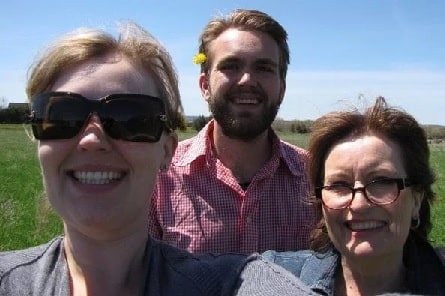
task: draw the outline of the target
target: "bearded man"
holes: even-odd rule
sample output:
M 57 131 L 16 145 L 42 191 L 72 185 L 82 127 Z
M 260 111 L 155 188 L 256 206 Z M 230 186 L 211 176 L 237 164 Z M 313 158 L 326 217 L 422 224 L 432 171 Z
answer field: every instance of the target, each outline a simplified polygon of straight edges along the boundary
M 280 140 L 271 127 L 284 97 L 289 56 L 287 33 L 281 25 L 269 15 L 260 11 L 239 9 L 226 16 L 215 18 L 206 25 L 200 37 L 201 73 L 198 80 L 202 95 L 208 104 L 214 118 L 194 137 L 180 143 L 170 167 L 160 174 L 149 214 L 149 231 L 152 236 L 192 252 L 234 252 L 248 254 L 272 249 L 282 251 L 309 248 L 309 233 L 315 226 L 316 216 L 314 210 L 307 200 L 311 193 L 305 171 L 307 151 Z

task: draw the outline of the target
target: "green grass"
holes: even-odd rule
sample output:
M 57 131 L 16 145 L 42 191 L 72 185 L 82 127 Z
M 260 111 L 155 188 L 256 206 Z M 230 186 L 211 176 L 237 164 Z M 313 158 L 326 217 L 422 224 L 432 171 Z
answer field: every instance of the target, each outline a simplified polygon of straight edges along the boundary
M 0 231 L 0 250 L 20 249 L 46 242 L 63 231 L 61 221 L 50 209 L 44 196 L 40 171 L 36 151 L 37 143 L 32 141 L 27 135 L 22 125 L 8 125 L 0 124 Z M 434 226 L 431 235 L 431 239 L 434 245 L 440 245 L 445 246 L 445 198 L 445 145 L 431 144 L 431 163 L 436 172 L 438 180 L 435 185 L 438 195 L 436 202 L 432 210 L 432 217 Z M 308 135 L 285 133 L 278 133 L 281 138 L 300 147 L 307 147 Z M 180 140 L 187 138 L 195 134 L 194 130 L 178 134 Z
M 0 250 L 14 249 L 33 245 L 47 241 L 62 231 L 60 220 L 51 211 L 48 206 L 44 197 L 40 171 L 37 158 L 36 149 L 37 144 L 30 139 L 26 133 L 22 125 L 7 125 L 1 124 L 0 129 L 0 205 Z
M 431 152 L 430 163 L 436 174 L 437 179 L 434 186 L 435 191 L 437 194 L 436 200 L 433 206 L 432 210 L 432 214 L 433 228 L 430 237 L 434 245 L 441 246 L 445 246 L 445 179 L 445 144 L 431 144 L 430 147 Z
M 308 134 L 299 134 L 287 132 L 277 132 L 278 136 L 283 140 L 289 143 L 291 143 L 299 147 L 301 147 L 306 148 L 308 145 L 308 138 L 309 140 Z

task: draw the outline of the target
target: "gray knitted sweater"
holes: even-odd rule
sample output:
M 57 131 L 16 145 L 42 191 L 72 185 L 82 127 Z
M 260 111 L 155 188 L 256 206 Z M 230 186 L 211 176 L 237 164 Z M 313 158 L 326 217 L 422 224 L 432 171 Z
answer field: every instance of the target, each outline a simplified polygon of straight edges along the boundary
M 149 240 L 146 252 L 146 262 L 149 270 L 145 288 L 145 295 L 280 295 L 315 295 L 296 278 L 280 267 L 272 263 L 265 261 L 258 255 L 245 256 L 241 255 L 213 255 L 207 254 L 195 255 L 152 239 Z M 69 273 L 63 250 L 63 238 L 59 237 L 43 245 L 24 250 L 4 252 L 0 252 L 0 295 L 40 295 L 60 295 L 67 296 L 71 294 L 69 280 Z

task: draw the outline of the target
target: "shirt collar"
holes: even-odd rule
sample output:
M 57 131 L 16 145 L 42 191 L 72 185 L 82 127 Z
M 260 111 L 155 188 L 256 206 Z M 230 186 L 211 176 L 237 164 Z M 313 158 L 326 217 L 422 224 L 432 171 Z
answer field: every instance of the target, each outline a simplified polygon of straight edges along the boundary
M 183 166 L 188 165 L 200 157 L 207 157 L 212 158 L 214 154 L 212 147 L 212 142 L 211 138 L 215 122 L 213 118 L 199 131 L 197 135 L 192 138 L 185 140 L 183 144 L 190 143 L 190 145 L 187 150 L 181 158 L 176 160 L 176 165 Z M 301 149 L 305 156 L 308 154 L 302 149 L 280 140 L 274 130 L 270 128 L 269 131 L 269 138 L 272 145 L 272 155 L 271 160 L 275 159 L 281 160 L 288 168 L 291 173 L 296 176 L 305 174 L 304 170 L 301 169 L 306 166 L 302 162 L 306 160 L 301 158 L 301 153 L 296 154 L 295 149 Z

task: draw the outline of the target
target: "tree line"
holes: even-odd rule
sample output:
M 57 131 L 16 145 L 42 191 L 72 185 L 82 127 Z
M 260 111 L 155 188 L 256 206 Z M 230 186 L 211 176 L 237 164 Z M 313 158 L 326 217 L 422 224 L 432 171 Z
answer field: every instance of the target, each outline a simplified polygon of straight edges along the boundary
M 303 134 L 310 133 L 312 128 L 313 120 L 285 120 L 278 117 L 272 124 L 273 129 L 278 132 L 285 132 Z M 425 131 L 430 142 L 441 142 L 445 140 L 445 126 L 435 125 L 422 125 Z M 187 123 L 186 126 L 195 130 L 200 131 L 212 118 L 212 116 L 206 116 L 200 115 L 192 121 Z
M 29 113 L 29 111 L 21 108 L 0 108 L 0 123 L 6 123 L 17 124 L 25 122 L 28 117 Z
M 313 120 L 285 120 L 278 118 L 273 122 L 272 127 L 278 132 L 286 132 L 303 134 L 310 133 L 313 122 Z M 30 110 L 22 108 L 0 108 L 0 123 L 19 124 L 26 122 Z M 187 129 L 191 129 L 199 131 L 212 119 L 212 116 L 207 116 L 201 115 L 196 117 L 191 121 L 187 121 L 184 116 L 178 117 L 180 118 L 179 129 L 183 131 Z M 428 139 L 432 142 L 440 142 L 445 140 L 445 127 L 438 125 L 423 125 L 424 128 L 427 134 Z

